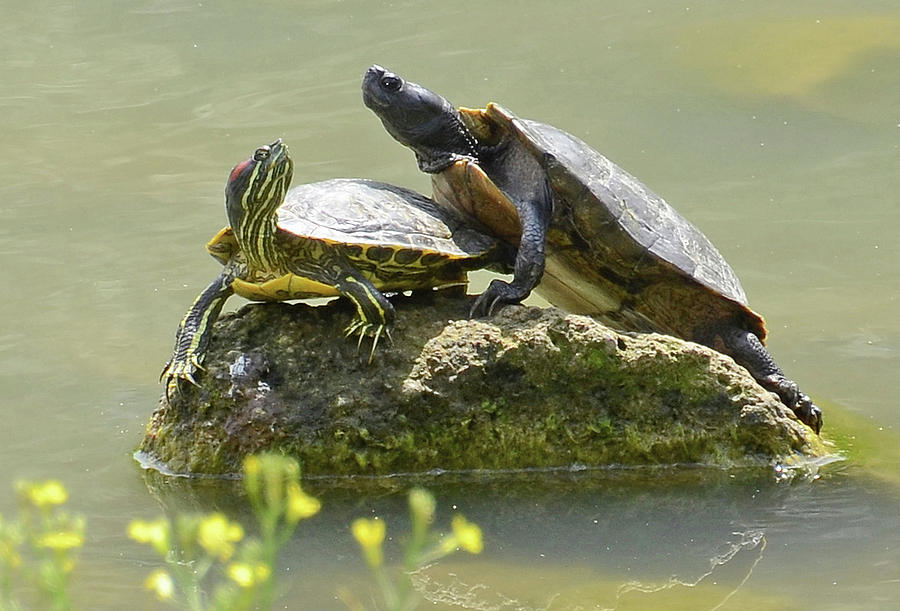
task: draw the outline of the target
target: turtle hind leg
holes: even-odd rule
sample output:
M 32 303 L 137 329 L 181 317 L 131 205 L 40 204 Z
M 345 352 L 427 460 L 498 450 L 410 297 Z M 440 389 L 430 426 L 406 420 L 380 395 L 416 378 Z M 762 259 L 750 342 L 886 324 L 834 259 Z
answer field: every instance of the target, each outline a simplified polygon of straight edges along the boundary
M 727 353 L 734 358 L 736 362 L 748 370 L 761 386 L 777 394 L 783 403 L 794 411 L 798 418 L 813 429 L 818 435 L 823 422 L 821 410 L 813 404 L 809 396 L 802 393 L 796 383 L 786 377 L 781 369 L 759 339 L 754 333 L 735 327 L 722 330 L 720 336 L 727 349 Z

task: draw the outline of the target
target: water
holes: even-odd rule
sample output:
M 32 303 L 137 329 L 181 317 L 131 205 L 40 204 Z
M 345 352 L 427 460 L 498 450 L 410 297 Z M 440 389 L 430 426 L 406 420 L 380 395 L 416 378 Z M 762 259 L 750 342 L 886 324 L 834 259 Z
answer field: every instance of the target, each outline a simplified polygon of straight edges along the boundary
M 140 585 L 154 559 L 123 535 L 130 519 L 157 515 L 160 505 L 241 511 L 216 484 L 148 483 L 130 457 L 160 392 L 155 377 L 170 354 L 173 332 L 187 305 L 218 270 L 202 246 L 224 223 L 222 188 L 229 168 L 258 145 L 282 135 L 294 151 L 297 182 L 340 176 L 372 177 L 427 190 L 409 152 L 392 141 L 360 100 L 359 83 L 365 67 L 376 61 L 428 86 L 459 104 L 477 106 L 491 100 L 579 135 L 659 192 L 712 239 L 740 275 L 752 305 L 769 319 L 771 351 L 825 410 L 826 433 L 848 451 L 848 462 L 825 469 L 818 480 L 777 483 L 772 475 L 657 472 L 535 475 L 524 479 L 433 480 L 445 525 L 454 505 L 485 528 L 485 555 L 442 562 L 421 580 L 436 599 L 475 600 L 482 609 L 696 608 L 871 609 L 893 608 L 900 599 L 900 467 L 896 372 L 900 366 L 898 154 L 900 139 L 900 13 L 893 2 L 698 3 L 642 2 L 501 3 L 321 2 L 56 1 L 5 3 L 0 31 L 0 250 L 7 287 L 0 308 L 0 381 L 5 391 L 0 439 L 0 512 L 13 511 L 12 484 L 16 479 L 58 477 L 70 487 L 72 509 L 87 515 L 89 535 L 77 573 L 76 598 L 83 608 L 151 607 Z M 402 483 L 389 492 L 311 484 L 325 502 L 325 513 L 306 524 L 286 554 L 287 608 L 337 608 L 334 583 L 345 584 L 364 599 L 372 591 L 346 527 L 354 517 L 379 513 L 396 535 L 404 525 Z M 617 586 L 633 581 L 652 589 L 671 578 L 696 586 L 615 596 Z

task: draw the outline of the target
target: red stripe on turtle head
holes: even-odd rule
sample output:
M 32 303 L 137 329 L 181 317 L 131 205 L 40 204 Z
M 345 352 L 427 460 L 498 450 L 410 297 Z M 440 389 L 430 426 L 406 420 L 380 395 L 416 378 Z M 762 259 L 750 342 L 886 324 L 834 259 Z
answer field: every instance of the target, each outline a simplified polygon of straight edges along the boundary
M 238 179 L 238 177 L 242 175 L 254 162 L 252 159 L 247 159 L 234 167 L 229 176 L 228 182 L 231 183 Z

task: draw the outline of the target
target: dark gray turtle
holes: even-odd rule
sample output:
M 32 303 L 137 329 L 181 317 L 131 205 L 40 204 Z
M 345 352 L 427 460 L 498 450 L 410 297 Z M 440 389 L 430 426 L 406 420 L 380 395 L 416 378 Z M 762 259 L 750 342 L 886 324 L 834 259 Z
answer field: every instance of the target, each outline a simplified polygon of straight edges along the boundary
M 588 313 L 626 330 L 661 332 L 703 343 L 733 357 L 766 388 L 776 393 L 804 422 L 819 432 L 822 421 L 821 412 L 781 370 L 763 345 L 766 333 L 763 317 L 751 310 L 737 276 L 711 242 L 695 227 L 646 186 L 579 139 L 550 125 L 519 118 L 495 103 L 478 110 L 455 107 L 443 97 L 375 65 L 367 70 L 362 86 L 364 103 L 378 115 L 389 134 L 415 152 L 420 169 L 431 174 L 436 202 L 464 212 L 478 224 L 518 248 L 513 282 L 494 280 L 473 306 L 473 315 L 487 315 L 499 305 L 521 301 L 535 288 L 553 304 L 575 312 Z

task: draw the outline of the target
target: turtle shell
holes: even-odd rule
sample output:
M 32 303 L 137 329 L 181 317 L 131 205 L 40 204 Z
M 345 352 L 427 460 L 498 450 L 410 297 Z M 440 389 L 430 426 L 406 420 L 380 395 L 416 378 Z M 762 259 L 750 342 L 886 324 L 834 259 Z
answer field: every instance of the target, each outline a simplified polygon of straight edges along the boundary
M 281 249 L 298 257 L 309 257 L 318 248 L 337 249 L 381 290 L 411 290 L 459 284 L 464 270 L 481 267 L 495 259 L 498 247 L 497 240 L 474 229 L 459 215 L 438 205 L 416 192 L 376 181 L 361 179 L 332 179 L 297 186 L 289 190 L 277 212 L 277 238 Z M 335 288 L 294 274 L 265 274 L 249 271 L 247 279 L 233 281 L 235 292 L 248 299 L 263 301 L 335 296 L 339 293 Z M 240 248 L 230 228 L 225 227 L 207 245 L 208 252 L 222 264 L 244 264 Z
M 519 118 L 497 104 L 489 104 L 482 110 L 459 108 L 461 118 L 484 146 L 518 147 L 536 159 L 549 180 L 553 197 L 553 212 L 546 243 L 546 268 L 537 291 L 553 304 L 575 312 L 594 314 L 617 326 L 640 331 L 659 331 L 690 339 L 704 337 L 712 326 L 728 321 L 754 333 L 762 340 L 766 334 L 763 318 L 748 308 L 746 295 L 734 271 L 704 234 L 642 183 L 576 137 L 549 125 Z M 507 242 L 517 243 L 519 225 L 514 206 L 476 163 L 464 158 L 433 177 L 436 198 L 466 212 Z
M 486 255 L 496 244 L 495 240 L 469 227 L 461 217 L 437 205 L 431 200 L 411 190 L 376 181 L 361 179 L 333 179 L 294 187 L 287 194 L 284 202 L 277 212 L 279 229 L 300 238 L 311 239 L 365 249 L 371 261 L 404 267 L 428 255 L 435 255 L 429 259 L 466 259 Z

